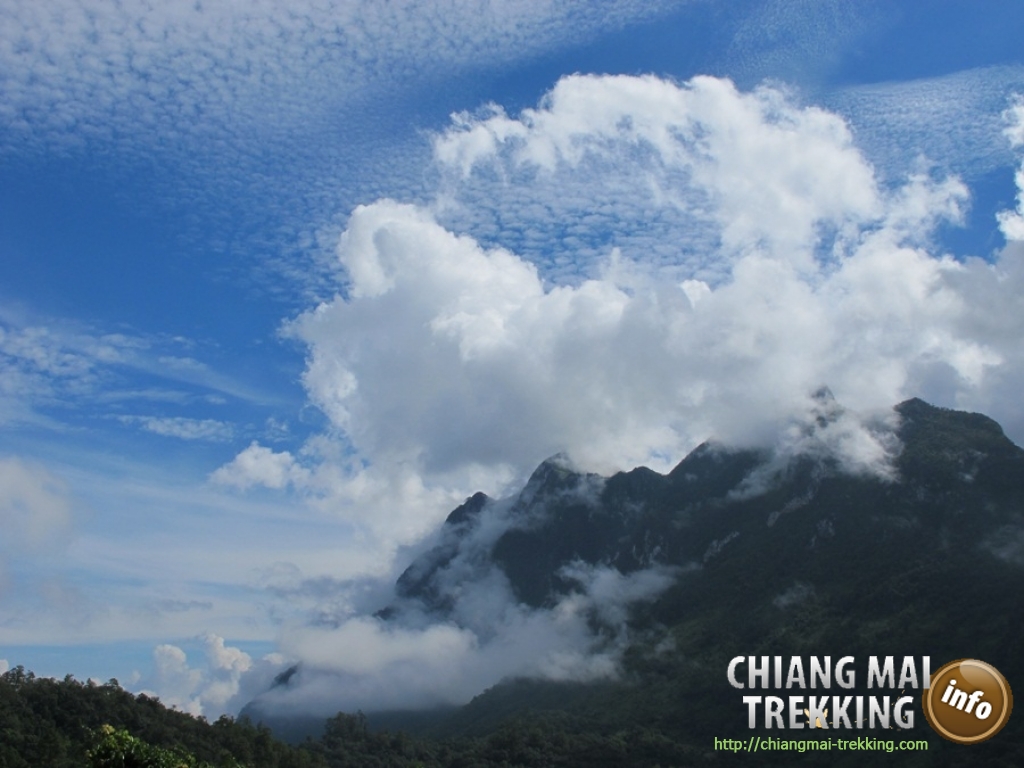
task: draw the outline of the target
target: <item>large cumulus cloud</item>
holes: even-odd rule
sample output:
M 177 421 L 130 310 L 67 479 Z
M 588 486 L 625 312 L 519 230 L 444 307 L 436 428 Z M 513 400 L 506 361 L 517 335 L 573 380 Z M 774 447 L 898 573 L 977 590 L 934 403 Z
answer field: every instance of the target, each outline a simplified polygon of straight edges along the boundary
M 984 410 L 1003 421 L 1018 442 L 1024 435 L 1024 419 L 1015 397 L 1024 381 L 1020 208 L 995 220 L 1009 244 L 993 254 L 946 254 L 936 247 L 938 227 L 959 222 L 970 198 L 958 179 L 924 171 L 895 184 L 879 180 L 842 119 L 773 87 L 742 93 L 727 81 L 703 76 L 681 84 L 650 77 L 575 76 L 562 79 L 537 107 L 512 118 L 496 106 L 460 116 L 434 142 L 438 195 L 432 206 L 381 200 L 354 209 L 337 250 L 348 280 L 334 297 L 289 322 L 285 332 L 309 350 L 303 385 L 331 426 L 295 456 L 253 445 L 213 477 L 227 483 L 293 489 L 354 523 L 387 558 L 431 529 L 460 497 L 477 488 L 499 493 L 547 456 L 564 450 L 583 468 L 607 472 L 644 463 L 665 470 L 704 438 L 797 451 L 822 405 L 812 394 L 824 383 L 847 408 L 818 438 L 853 471 L 885 472 L 895 446 L 879 427 L 894 403 L 918 395 L 941 405 Z M 340 617 L 335 629 L 297 629 L 285 642 L 295 657 L 361 682 L 402 679 L 411 647 L 434 647 L 454 664 L 426 677 L 479 681 L 472 664 L 488 657 L 477 635 L 463 624 L 390 629 L 373 619 Z M 377 649 L 354 669 L 340 669 L 323 651 L 341 646 Z M 540 643 L 552 653 L 586 647 L 593 637 L 556 632 Z M 523 627 L 535 618 L 511 605 L 495 626 Z M 1008 112 L 1010 141 L 1019 147 L 1024 116 L 1019 105 Z M 469 689 L 448 686 L 450 699 L 464 699 Z
M 472 204 L 471 195 L 458 189 L 434 210 L 383 200 L 355 209 L 338 249 L 349 280 L 346 292 L 291 322 L 288 332 L 309 346 L 304 382 L 312 400 L 371 463 L 401 457 L 429 475 L 475 464 L 524 468 L 561 449 L 586 465 L 606 471 L 646 461 L 664 465 L 710 434 L 732 443 L 771 440 L 778 428 L 812 408 L 810 394 L 823 383 L 854 410 L 884 409 L 909 395 L 948 390 L 957 406 L 970 399 L 1013 350 L 973 326 L 989 310 L 962 286 L 983 273 L 1000 273 L 991 291 L 1009 296 L 1009 262 L 967 262 L 933 251 L 935 227 L 959 220 L 968 192 L 957 180 L 915 175 L 896 188 L 881 188 L 841 119 L 818 108 L 799 106 L 777 89 L 740 93 L 727 81 L 701 77 L 681 86 L 651 77 L 574 77 L 562 80 L 538 108 L 513 119 L 495 108 L 477 118 L 462 114 L 436 144 L 437 163 L 474 193 L 503 190 L 525 173 L 544 208 L 524 225 L 548 226 L 559 211 L 553 188 L 601 182 L 601 174 L 639 179 L 619 213 L 638 203 L 681 210 L 704 232 L 699 255 L 679 245 L 674 263 L 647 263 L 644 247 L 631 241 L 583 264 L 584 278 L 561 282 L 531 260 L 443 226 L 454 196 L 462 208 Z M 615 223 L 601 220 L 600 235 L 615 244 Z

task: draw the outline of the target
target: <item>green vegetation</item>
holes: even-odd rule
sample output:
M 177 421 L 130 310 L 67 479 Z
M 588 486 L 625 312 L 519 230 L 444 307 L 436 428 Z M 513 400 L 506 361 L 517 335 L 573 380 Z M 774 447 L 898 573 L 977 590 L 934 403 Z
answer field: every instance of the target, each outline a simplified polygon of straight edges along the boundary
M 430 768 L 444 766 L 637 766 L 694 764 L 699 750 L 675 743 L 653 729 L 633 726 L 603 733 L 593 730 L 582 720 L 562 712 L 526 713 L 502 721 L 487 736 L 440 739 L 413 738 L 402 733 L 372 732 L 364 715 L 340 714 L 328 721 L 321 740 L 294 747 L 273 739 L 267 729 L 224 717 L 212 723 L 164 707 L 154 698 L 129 694 L 113 681 L 105 685 L 83 684 L 69 677 L 62 681 L 38 678 L 18 667 L 0 677 L 0 765 L 4 768 L 72 768 L 254 768 L 258 766 L 298 766 L 324 768 Z M 524 688 L 513 685 L 506 690 L 515 698 L 525 691 L 526 697 L 515 702 L 516 710 L 540 690 L 527 682 Z M 561 699 L 557 686 L 547 689 Z
M 0 768 L 60 768 L 109 767 L 170 768 L 323 768 L 325 761 L 310 752 L 274 740 L 268 728 L 223 717 L 213 723 L 164 707 L 157 699 L 124 691 L 114 679 L 103 685 L 83 683 L 69 676 L 62 681 L 36 677 L 19 666 L 0 676 Z
M 117 730 L 105 724 L 96 735 L 96 743 L 88 752 L 90 768 L 214 768 L 206 761 L 199 761 L 193 756 L 181 750 L 168 750 L 153 746 L 133 736 L 124 730 Z M 233 768 L 239 764 L 232 760 L 223 764 L 227 768 Z

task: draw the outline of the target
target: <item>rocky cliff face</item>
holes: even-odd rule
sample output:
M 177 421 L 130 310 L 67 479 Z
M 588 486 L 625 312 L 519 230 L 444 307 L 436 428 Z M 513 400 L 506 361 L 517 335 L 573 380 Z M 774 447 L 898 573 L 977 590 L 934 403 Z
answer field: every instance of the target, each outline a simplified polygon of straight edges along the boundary
M 534 608 L 551 604 L 573 587 L 563 574 L 574 563 L 606 566 L 628 573 L 660 564 L 714 570 L 725 567 L 755 592 L 790 594 L 793 583 L 838 578 L 842 563 L 854 570 L 870 565 L 878 577 L 929 554 L 938 557 L 951 548 L 1017 566 L 1024 536 L 1024 452 L 1007 439 L 997 424 L 984 416 L 939 409 L 915 399 L 897 406 L 899 451 L 890 475 L 846 473 L 826 456 L 792 456 L 780 464 L 768 451 L 737 451 L 705 443 L 665 476 L 643 467 L 606 478 L 576 472 L 562 456 L 541 463 L 517 498 L 500 503 L 478 493 L 453 512 L 446 521 L 440 545 L 413 563 L 398 580 L 398 595 L 442 612 L 451 604 L 443 592 L 452 586 L 450 567 L 474 547 L 473 558 L 496 564 L 508 578 L 517 599 Z M 490 512 L 492 526 L 505 529 L 486 541 L 477 534 Z

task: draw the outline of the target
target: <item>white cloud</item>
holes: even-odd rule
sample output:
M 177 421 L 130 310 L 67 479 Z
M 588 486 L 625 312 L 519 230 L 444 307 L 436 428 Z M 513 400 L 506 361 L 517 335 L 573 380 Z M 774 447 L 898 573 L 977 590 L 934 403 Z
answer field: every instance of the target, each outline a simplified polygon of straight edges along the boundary
M 972 182 L 1012 162 L 1012 153 L 1002 133 L 1002 117 L 1008 97 L 1024 88 L 1024 67 L 1018 65 L 976 68 L 931 78 L 866 84 L 841 88 L 823 95 L 826 104 L 851 122 L 860 147 L 887 180 L 898 183 L 901 177 L 914 171 L 922 162 L 933 163 Z
M 5 531 L 0 550 L 6 554 L 14 554 L 23 549 L 38 550 L 63 536 L 70 528 L 72 520 L 71 508 L 66 484 L 43 467 L 25 462 L 16 457 L 0 458 L 0 527 Z
M 0 304 L 0 424 L 29 423 L 63 430 L 75 415 L 96 410 L 109 417 L 109 410 L 131 400 L 186 403 L 202 399 L 223 404 L 225 394 L 238 401 L 263 405 L 279 402 L 275 397 L 216 371 L 196 359 L 166 353 L 192 343 L 185 339 L 109 332 L 54 318 L 28 318 L 9 306 Z M 139 424 L 149 431 L 185 439 L 228 440 L 232 426 L 216 420 L 149 416 L 119 416 L 120 420 Z M 154 378 L 178 387 L 136 387 L 140 378 Z
M 40 421 L 35 407 L 68 400 L 95 389 L 100 378 L 101 359 L 109 360 L 120 358 L 119 343 L 104 343 L 98 338 L 64 334 L 44 326 L 19 326 L 8 317 L 0 316 L 0 422 Z
M 9 588 L 9 569 L 12 564 L 28 556 L 38 556 L 65 543 L 71 531 L 73 516 L 67 485 L 44 467 L 15 457 L 0 458 L 0 530 L 4 531 L 0 543 L 0 596 Z
M 496 540 L 513 525 L 524 522 L 513 514 L 517 497 L 487 503 L 456 539 L 449 528 L 427 541 L 450 552 L 444 561 L 433 560 L 437 569 L 420 573 L 448 600 L 444 609 L 424 603 L 415 593 L 355 582 L 349 584 L 301 582 L 299 570 L 282 563 L 267 577 L 291 597 L 317 598 L 305 621 L 285 624 L 278 643 L 283 654 L 299 667 L 286 686 L 270 687 L 266 670 L 259 673 L 263 689 L 244 675 L 242 684 L 259 693 L 257 706 L 263 710 L 328 714 L 338 711 L 404 709 L 464 703 L 483 689 L 511 676 L 583 681 L 617 676 L 621 653 L 633 636 L 625 621 L 633 604 L 654 598 L 672 583 L 680 568 L 657 566 L 625 575 L 613 568 L 574 562 L 559 573 L 567 589 L 552 607 L 532 608 L 517 601 L 507 577 L 488 556 Z M 576 491 L 585 499 L 595 490 L 586 481 Z M 375 614 L 384 605 L 390 608 L 387 620 Z
M 1022 161 L 1015 175 L 1015 180 L 1017 188 L 1016 210 L 999 212 L 998 219 L 1000 228 L 1007 241 L 1013 241 L 1024 242 L 1024 161 Z M 1005 132 L 1013 148 L 1024 148 L 1024 98 L 1018 97 L 1016 102 L 1006 114 L 1010 123 Z
M 211 474 L 211 480 L 216 483 L 245 489 L 255 485 L 260 485 L 274 489 L 281 489 L 294 484 L 303 484 L 309 477 L 309 471 L 297 463 L 291 453 L 286 451 L 277 453 L 254 442 L 231 461 Z
M 163 704 L 197 716 L 202 715 L 212 720 L 224 713 L 236 714 L 245 701 L 238 702 L 239 694 L 252 694 L 241 687 L 241 678 L 247 673 L 259 674 L 269 665 L 276 668 L 280 666 L 281 656 L 274 654 L 256 662 L 246 653 L 238 648 L 226 645 L 222 637 L 209 633 L 199 638 L 204 646 L 205 663 L 198 667 L 190 666 L 186 652 L 173 644 L 163 644 L 156 647 L 153 652 L 154 670 L 146 676 L 136 674 L 136 692 L 158 696 Z
M 655 596 L 672 582 L 670 570 L 652 569 L 625 576 L 614 569 L 577 565 L 565 574 L 579 587 L 549 609 L 531 609 L 515 603 L 503 576 L 495 569 L 483 578 L 461 584 L 452 620 L 446 621 L 417 614 L 415 607 L 405 605 L 407 613 L 387 621 L 368 616 L 354 616 L 333 627 L 311 626 L 289 628 L 282 637 L 282 651 L 303 663 L 287 687 L 266 691 L 257 699 L 262 709 L 329 714 L 337 711 L 415 709 L 445 704 L 463 704 L 482 690 L 508 677 L 527 677 L 584 681 L 615 677 L 619 671 L 619 657 L 630 636 L 624 621 L 628 604 Z M 605 622 L 601 631 L 593 630 L 595 620 Z
M 849 225 L 876 217 L 880 206 L 871 169 L 852 145 L 852 137 L 842 120 L 823 110 L 793 106 L 780 91 L 766 87 L 741 95 L 728 80 L 700 76 L 681 86 L 658 78 L 573 76 L 561 79 L 537 110 L 525 110 L 516 121 L 499 112 L 482 120 L 458 115 L 456 126 L 437 140 L 435 151 L 441 164 L 456 166 L 465 178 L 474 166 L 493 161 L 511 169 L 532 166 L 561 178 L 580 172 L 592 182 L 594 175 L 627 173 L 653 189 L 646 195 L 654 205 L 679 207 L 715 224 L 726 254 L 764 244 L 778 257 L 805 258 L 813 243 L 814 227 Z
M 613 247 L 618 247 L 627 261 L 642 261 L 646 270 L 662 268 L 665 279 L 700 280 L 714 285 L 728 279 L 731 261 L 760 243 L 797 264 L 806 264 L 815 253 L 845 246 L 844 230 L 877 217 L 882 210 L 872 168 L 861 158 L 842 119 L 821 110 L 798 107 L 777 90 L 766 88 L 740 94 L 728 81 L 700 76 L 681 86 L 657 78 L 575 76 L 562 79 L 540 105 L 513 120 L 498 109 L 479 118 L 458 114 L 453 127 L 435 140 L 435 151 L 446 181 L 437 207 L 439 222 L 452 230 L 469 232 L 487 247 L 500 244 L 542 267 L 545 277 L 560 282 L 598 276 Z
M 882 12 L 872 3 L 851 3 L 840 0 L 767 0 L 745 7 L 739 21 L 738 28 L 724 54 L 734 77 L 757 81 L 770 77 L 786 80 L 819 80 L 841 63 L 852 47 L 860 44 L 864 34 L 881 21 Z
M 225 442 L 231 440 L 234 434 L 234 429 L 232 425 L 222 421 L 211 419 L 198 419 L 183 417 L 159 417 L 123 416 L 118 419 L 125 423 L 138 423 L 145 430 L 159 435 L 179 438 L 185 440 L 197 440 L 217 442 Z
M 393 558 L 400 547 L 415 544 L 470 493 L 481 488 L 495 494 L 507 486 L 512 477 L 508 467 L 470 462 L 452 472 L 423 475 L 415 462 L 393 454 L 392 459 L 368 466 L 343 443 L 323 434 L 309 439 L 297 457 L 287 450 L 278 452 L 254 442 L 231 461 L 212 473 L 209 478 L 214 484 L 242 490 L 260 487 L 293 492 L 328 519 L 352 523 L 359 546 L 374 565 L 373 576 L 393 575 Z
M 321 105 L 326 113 L 340 102 L 379 87 L 397 87 L 411 78 L 469 65 L 484 66 L 535 55 L 565 40 L 583 41 L 597 32 L 654 15 L 665 3 L 538 3 L 519 0 L 497 4 L 482 4 L 468 0 L 426 4 L 407 1 L 384 5 L 356 0 L 299 1 L 285 9 L 269 0 L 245 4 L 176 1 L 155 4 L 137 0 L 57 0 L 44 6 L 25 0 L 15 0 L 4 5 L 0 57 L 6 95 L 0 118 L 11 129 L 86 138 L 127 128 L 129 135 L 157 130 L 171 140 L 190 133 L 222 140 L 229 137 L 232 124 L 245 133 L 260 125 L 294 125 L 311 117 L 309 105 Z M 304 110 L 289 109 L 300 102 Z
M 181 710 L 197 716 L 203 713 L 200 701 L 191 697 L 193 693 L 202 683 L 202 671 L 188 667 L 185 651 L 167 643 L 154 648 L 154 682 L 157 696 L 161 697 L 167 706 Z M 141 692 L 153 694 L 152 691 L 145 690 Z
M 289 488 L 314 504 L 351 522 L 382 560 L 418 539 L 472 490 L 501 491 L 555 451 L 567 451 L 582 468 L 607 472 L 644 463 L 665 470 L 708 436 L 733 445 L 773 445 L 783 458 L 799 452 L 829 453 L 851 470 L 891 476 L 893 405 L 910 396 L 990 412 L 1020 441 L 1024 427 L 1017 396 L 1024 382 L 1023 252 L 1015 242 L 988 261 L 955 259 L 934 249 L 936 228 L 961 220 L 969 192 L 959 180 L 921 173 L 882 185 L 840 118 L 767 86 L 745 94 L 726 81 L 703 77 L 680 85 L 650 77 L 573 77 L 563 79 L 538 107 L 511 118 L 496 107 L 476 116 L 460 114 L 434 144 L 442 181 L 435 206 L 403 205 L 387 199 L 354 209 L 337 251 L 348 280 L 343 293 L 290 321 L 285 332 L 309 347 L 303 385 L 331 427 L 295 455 L 253 444 L 212 478 L 241 487 Z M 282 648 L 304 664 L 295 683 L 266 700 L 311 707 L 424 705 L 465 699 L 506 674 L 577 678 L 613 674 L 617 655 L 585 626 L 599 604 L 617 621 L 628 602 L 656 593 L 666 574 L 632 575 L 578 569 L 579 591 L 548 612 L 517 606 L 500 574 L 457 559 L 447 574 L 464 588 L 445 623 L 409 610 L 396 624 L 348 614 L 349 604 L 326 607 L 316 625 L 287 629 Z M 639 210 L 642 223 L 665 215 L 666 227 L 644 233 L 632 215 Z M 845 410 L 813 394 L 827 384 Z M 560 219 L 570 234 L 549 237 Z
M 356 210 L 341 252 L 345 264 L 354 264 L 352 298 L 325 304 L 293 323 L 290 331 L 310 345 L 312 353 L 304 380 L 312 399 L 372 462 L 396 455 L 414 457 L 428 472 L 449 471 L 474 462 L 525 469 L 558 450 L 567 450 L 587 466 L 607 470 L 651 460 L 656 454 L 677 457 L 709 434 L 741 442 L 764 438 L 763 430 L 807 410 L 811 391 L 828 381 L 856 408 L 881 408 L 899 401 L 916 362 L 938 359 L 953 367 L 966 382 L 977 380 L 999 357 L 975 340 L 960 338 L 956 324 L 963 311 L 960 299 L 943 284 L 943 275 L 960 267 L 901 244 L 900 222 L 865 237 L 854 256 L 804 277 L 788 260 L 757 252 L 737 259 L 731 282 L 708 290 L 695 306 L 684 289 L 649 277 L 627 286 L 601 279 L 547 290 L 532 266 L 501 250 L 486 251 L 470 240 L 449 234 L 420 210 L 384 202 Z M 868 343 L 862 332 L 869 329 L 887 343 Z
M 1010 434 L 1024 434 L 1024 427 L 995 395 L 1021 380 L 1019 311 L 993 315 L 994 306 L 1014 303 L 1019 279 L 1011 252 L 992 265 L 962 263 L 930 249 L 936 226 L 960 219 L 968 194 L 960 181 L 915 174 L 893 189 L 881 188 L 842 120 L 818 108 L 799 106 L 783 91 L 765 87 L 743 94 L 726 81 L 702 76 L 682 85 L 650 77 L 571 77 L 563 78 L 538 107 L 511 118 L 496 107 L 476 117 L 463 113 L 435 143 L 438 165 L 446 171 L 434 210 L 384 200 L 355 208 L 337 251 L 348 278 L 346 293 L 296 318 L 285 331 L 310 349 L 304 383 L 311 401 L 328 416 L 333 427 L 294 456 L 254 444 L 211 477 L 228 485 L 290 488 L 364 530 L 386 558 L 430 529 L 462 498 L 478 488 L 497 494 L 549 455 L 567 450 L 582 467 L 607 472 L 644 463 L 665 470 L 709 435 L 733 444 L 789 445 L 814 418 L 813 392 L 826 383 L 850 412 L 828 430 L 815 435 L 857 471 L 884 471 L 893 450 L 871 420 L 905 397 L 920 395 L 954 406 L 989 400 L 996 417 L 1010 415 Z M 621 249 L 608 248 L 586 278 L 558 281 L 560 252 L 576 263 L 595 258 L 589 244 L 574 252 L 563 240 L 530 258 L 451 230 L 452 212 L 502 204 L 509 194 L 536 197 L 540 208 L 513 210 L 513 240 L 568 213 L 558 199 L 590 192 L 603 216 L 578 222 L 579 242 L 613 241 L 637 208 L 682 212 L 700 234 L 687 245 L 670 237 L 650 252 L 634 241 Z M 621 199 L 602 198 L 606 177 Z

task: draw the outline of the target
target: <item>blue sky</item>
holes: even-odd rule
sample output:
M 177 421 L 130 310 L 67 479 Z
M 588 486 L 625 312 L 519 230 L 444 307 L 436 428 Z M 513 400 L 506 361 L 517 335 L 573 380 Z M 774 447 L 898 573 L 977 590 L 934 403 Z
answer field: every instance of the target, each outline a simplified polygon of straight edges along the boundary
M 1019 2 L 752 1 L 537 3 L 181 2 L 0 0 L 0 666 L 22 664 L 42 675 L 116 678 L 193 712 L 232 711 L 288 661 L 312 659 L 310 627 L 339 626 L 380 604 L 387 586 L 453 506 L 478 489 L 500 497 L 557 450 L 589 469 L 668 468 L 703 439 L 789 446 L 821 383 L 856 413 L 873 417 L 906 396 L 988 413 L 1024 441 L 1021 164 L 1024 153 L 1024 63 L 1018 42 L 1024 14 Z M 855 419 L 829 439 L 856 471 L 882 471 L 892 449 Z

